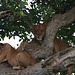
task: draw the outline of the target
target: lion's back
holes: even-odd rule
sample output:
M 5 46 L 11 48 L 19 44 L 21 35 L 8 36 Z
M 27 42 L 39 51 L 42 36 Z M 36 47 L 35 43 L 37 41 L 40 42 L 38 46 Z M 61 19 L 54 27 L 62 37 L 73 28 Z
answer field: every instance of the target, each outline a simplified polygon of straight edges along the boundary
M 24 65 L 24 67 L 31 66 L 35 64 L 35 60 L 29 53 L 25 52 L 21 52 L 17 54 L 16 58 L 19 64 L 22 66 Z
M 64 41 L 60 40 L 62 39 L 55 38 L 54 41 L 54 50 L 56 54 L 58 52 L 64 50 L 69 47 L 68 46 Z

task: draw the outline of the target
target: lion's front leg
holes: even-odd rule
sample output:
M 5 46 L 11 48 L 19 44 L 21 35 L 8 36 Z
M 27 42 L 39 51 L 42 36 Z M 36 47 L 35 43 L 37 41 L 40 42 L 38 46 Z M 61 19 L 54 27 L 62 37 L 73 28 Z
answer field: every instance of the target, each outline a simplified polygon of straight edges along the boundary
M 2 62 L 7 61 L 6 56 L 3 52 L 0 56 L 0 62 Z
M 24 67 L 18 66 L 13 66 L 13 69 L 16 70 L 20 70 L 24 69 Z

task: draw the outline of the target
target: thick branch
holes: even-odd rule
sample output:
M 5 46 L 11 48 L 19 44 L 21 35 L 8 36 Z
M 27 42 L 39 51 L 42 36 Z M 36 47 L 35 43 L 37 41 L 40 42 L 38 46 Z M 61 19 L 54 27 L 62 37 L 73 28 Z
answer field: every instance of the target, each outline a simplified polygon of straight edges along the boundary
M 53 39 L 57 31 L 60 27 L 70 24 L 71 22 L 75 21 L 75 7 L 71 9 L 68 13 L 62 14 L 63 15 L 59 14 L 52 18 L 52 20 L 49 23 L 46 30 L 46 37 L 45 37 L 45 41 L 43 42 L 48 45 L 49 47 L 52 47 L 52 45 L 50 43 L 53 42 Z M 46 42 L 46 41 L 48 41 Z M 48 43 L 47 43 L 48 42 Z
M 64 67 L 66 65 L 70 64 L 68 65 L 73 64 L 75 63 L 69 63 L 73 60 L 75 59 L 73 59 L 75 55 L 74 52 L 75 54 L 75 47 L 71 47 L 69 48 L 65 49 L 67 50 L 61 51 L 61 52 L 56 54 L 52 57 L 49 57 L 49 58 L 44 61 L 46 61 L 43 66 L 46 67 L 46 66 L 50 67 L 48 66 L 53 67 L 55 67 L 62 63 L 63 63 Z M 65 65 L 64 64 L 65 61 L 69 61 L 70 62 L 66 62 Z

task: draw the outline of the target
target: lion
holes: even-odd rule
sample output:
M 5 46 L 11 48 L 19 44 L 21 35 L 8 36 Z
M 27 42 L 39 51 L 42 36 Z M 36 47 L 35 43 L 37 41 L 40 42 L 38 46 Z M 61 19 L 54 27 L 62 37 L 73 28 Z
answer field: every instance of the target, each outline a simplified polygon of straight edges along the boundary
M 46 32 L 46 28 L 48 23 L 44 23 L 46 24 L 33 25 L 32 26 L 32 27 L 34 31 L 34 35 L 36 39 L 41 41 L 42 40 L 43 40 Z
M 35 61 L 34 57 L 29 54 L 30 53 L 24 52 L 20 52 L 18 51 L 9 44 L 7 43 L 3 44 L 5 45 L 0 45 L 0 53 L 1 51 L 0 58 L 0 62 L 8 61 L 8 62 L 13 68 L 14 69 L 18 69 L 16 70 L 20 69 L 23 69 L 29 66 L 31 66 L 35 65 Z
M 25 52 L 28 48 L 28 51 L 31 47 L 34 51 L 36 48 L 36 47 L 40 47 L 41 42 L 40 41 L 44 39 L 45 34 L 46 30 L 46 27 L 48 23 L 44 23 L 46 24 L 34 25 L 32 25 L 33 31 L 34 29 L 34 34 L 35 38 L 30 42 L 22 41 L 20 45 L 17 49 L 19 51 L 24 51 L 25 49 Z M 38 31 L 38 29 L 39 29 L 39 30 Z M 38 42 L 38 40 L 39 40 L 39 41 Z M 37 43 L 36 44 L 36 42 L 37 42 Z M 26 45 L 27 45 L 27 46 L 26 47 Z M 28 47 L 28 45 L 29 45 L 29 46 Z
M 34 25 L 31 27 L 33 28 L 35 33 L 34 34 L 36 40 L 39 41 L 43 41 L 46 33 L 46 28 L 48 24 L 49 23 L 44 23 L 46 24 Z M 54 49 L 53 47 L 54 54 L 66 49 L 67 47 L 68 49 L 68 45 L 60 39 L 56 38 L 54 38 Z M 71 74 L 73 70 L 74 66 L 73 65 L 69 67 L 68 68 L 68 75 L 72 75 Z M 23 47 L 24 49 L 24 46 L 29 44 L 30 43 L 26 43 L 24 40 L 21 44 L 23 43 L 25 45 L 20 45 L 19 47 L 20 51 Z M 51 56 L 53 54 L 48 55 Z M 32 45 L 32 42 L 31 43 Z
M 54 53 L 57 53 L 61 51 L 66 49 L 67 47 L 68 49 L 68 46 L 65 42 L 58 38 L 55 38 L 54 41 Z

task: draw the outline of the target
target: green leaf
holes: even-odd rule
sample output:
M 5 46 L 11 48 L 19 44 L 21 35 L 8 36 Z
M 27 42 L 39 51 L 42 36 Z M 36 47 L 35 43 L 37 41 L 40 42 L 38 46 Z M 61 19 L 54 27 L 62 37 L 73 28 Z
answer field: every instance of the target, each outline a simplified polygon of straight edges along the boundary
M 60 72 L 60 75 L 66 75 L 66 73 L 64 72 Z
M 26 5 L 28 5 L 28 3 L 26 2 L 23 3 Z
M 24 14 L 24 12 L 22 11 L 20 11 L 20 15 L 23 16 Z
M 28 3 L 24 1 L 23 3 L 23 1 L 20 3 L 20 7 L 22 8 L 26 7 L 24 6 L 29 4 Z

